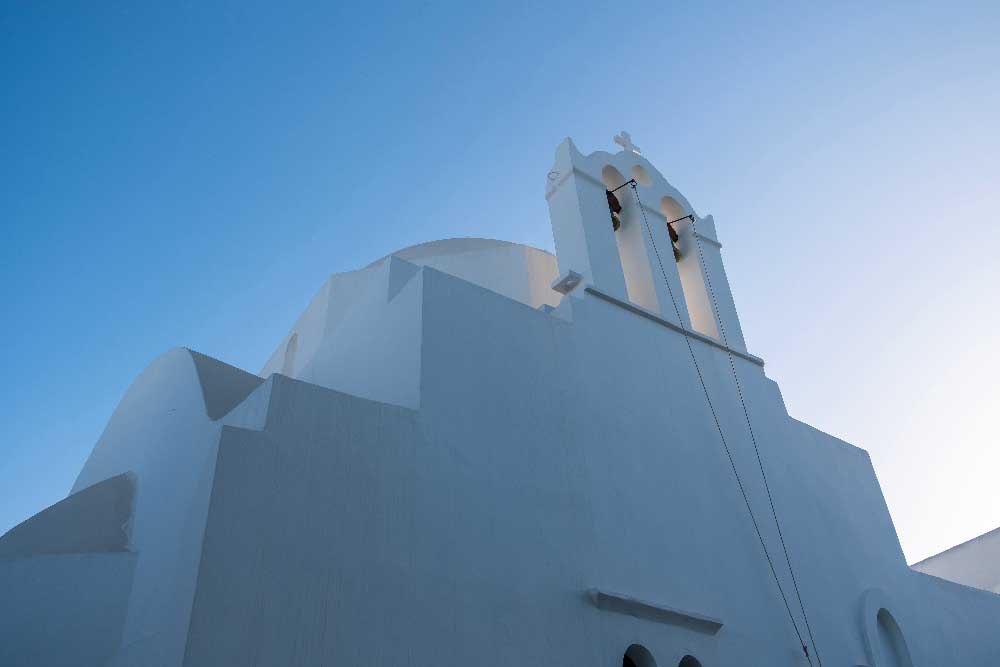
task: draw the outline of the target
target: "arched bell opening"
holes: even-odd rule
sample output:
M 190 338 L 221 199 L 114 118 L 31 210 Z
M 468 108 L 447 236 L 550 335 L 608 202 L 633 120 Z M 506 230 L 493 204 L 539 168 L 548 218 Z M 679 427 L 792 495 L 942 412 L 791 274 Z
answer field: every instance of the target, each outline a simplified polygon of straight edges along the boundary
M 719 337 L 715 314 L 700 259 L 694 225 L 688 216 L 689 212 L 674 198 L 666 196 L 661 199 L 661 212 L 666 219 L 668 230 L 675 249 L 675 256 L 683 293 L 692 327 L 695 331 L 715 338 Z
M 610 165 L 606 165 L 602 170 L 602 179 L 606 189 L 606 194 L 612 227 L 615 232 L 619 231 L 621 227 L 623 209 L 622 198 L 631 195 L 631 192 L 625 184 L 627 180 L 618 169 Z
M 610 222 L 614 233 L 625 280 L 628 300 L 633 303 L 653 312 L 660 313 L 660 307 L 655 288 L 651 262 L 646 249 L 645 232 L 639 211 L 635 191 L 627 178 L 616 168 L 609 164 L 602 169 L 602 179 L 607 192 Z
M 641 165 L 637 164 L 631 168 L 631 174 L 633 179 L 638 182 L 638 184 L 644 187 L 648 187 L 652 186 L 652 179 L 644 168 Z

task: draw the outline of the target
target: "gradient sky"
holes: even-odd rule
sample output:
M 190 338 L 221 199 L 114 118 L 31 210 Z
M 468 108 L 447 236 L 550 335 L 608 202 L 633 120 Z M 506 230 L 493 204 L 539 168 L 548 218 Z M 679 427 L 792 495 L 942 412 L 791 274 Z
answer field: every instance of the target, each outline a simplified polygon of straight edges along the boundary
M 439 4 L 382 7 L 367 3 L 157 3 L 4 3 L 0 9 L 0 355 L 0 533 L 64 496 L 130 381 L 161 351 L 184 345 L 256 373 L 328 274 L 355 268 L 412 243 L 453 236 L 489 236 L 553 249 L 543 188 L 557 143 L 571 135 L 583 152 L 615 149 L 610 138 L 623 128 L 701 214 L 714 214 L 748 345 L 780 384 L 790 414 L 869 450 L 910 563 L 1000 525 L 998 416 L 1000 247 L 1000 4 L 800 5 L 674 6 L 664 3 Z

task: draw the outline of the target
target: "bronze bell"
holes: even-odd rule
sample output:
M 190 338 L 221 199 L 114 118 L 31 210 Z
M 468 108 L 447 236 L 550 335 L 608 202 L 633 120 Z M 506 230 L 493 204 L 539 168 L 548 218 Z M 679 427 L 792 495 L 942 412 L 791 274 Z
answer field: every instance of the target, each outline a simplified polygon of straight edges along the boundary
M 680 261 L 681 255 L 679 247 L 679 236 L 673 225 L 675 223 L 668 223 L 667 226 L 674 256 L 676 261 Z
M 622 210 L 622 206 L 616 196 L 610 191 L 606 191 L 609 210 L 611 215 L 613 230 L 618 231 L 621 225 L 621 221 L 620 214 Z

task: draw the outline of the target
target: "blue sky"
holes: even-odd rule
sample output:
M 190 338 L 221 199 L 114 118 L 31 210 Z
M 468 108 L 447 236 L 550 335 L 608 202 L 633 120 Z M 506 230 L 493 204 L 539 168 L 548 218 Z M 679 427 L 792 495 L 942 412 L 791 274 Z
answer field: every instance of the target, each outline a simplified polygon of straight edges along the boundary
M 623 128 L 702 214 L 714 213 L 748 343 L 780 384 L 791 414 L 870 450 L 907 556 L 911 562 L 1000 525 L 996 427 L 1000 266 L 996 259 L 1000 202 L 1000 4 L 813 5 L 634 5 L 433 3 L 402 7 L 323 3 L 193 3 L 164 5 L 7 2 L 0 9 L 0 295 L 2 299 L 0 416 L 0 532 L 64 496 L 128 383 L 160 352 L 180 344 L 256 372 L 324 279 L 416 242 L 452 236 L 486 236 L 553 248 L 543 190 L 555 147 L 567 135 L 584 151 L 614 148 L 610 137 Z

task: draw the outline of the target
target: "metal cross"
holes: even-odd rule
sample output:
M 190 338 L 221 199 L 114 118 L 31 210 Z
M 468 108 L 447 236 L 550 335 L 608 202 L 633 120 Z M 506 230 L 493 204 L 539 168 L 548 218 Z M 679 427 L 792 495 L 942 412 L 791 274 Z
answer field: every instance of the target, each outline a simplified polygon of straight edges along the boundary
M 640 149 L 632 143 L 631 137 L 629 133 L 623 130 L 620 134 L 614 137 L 614 142 L 622 147 L 626 150 L 640 155 Z

